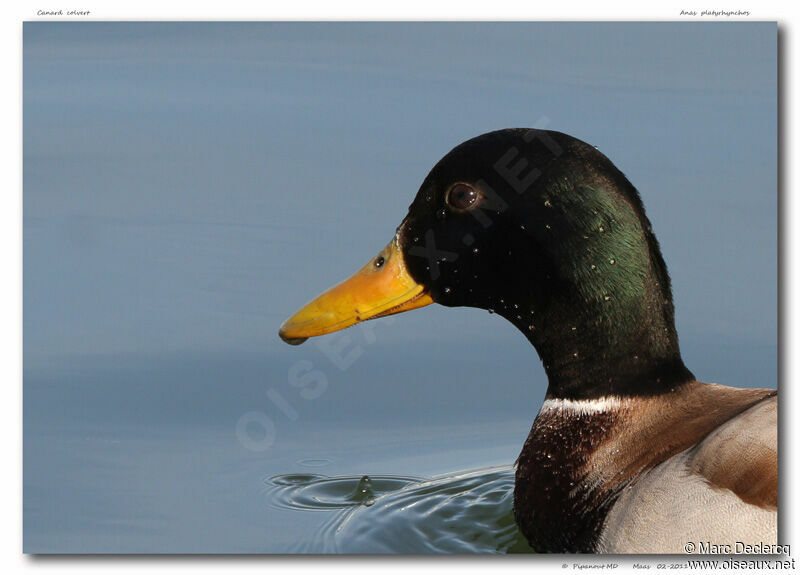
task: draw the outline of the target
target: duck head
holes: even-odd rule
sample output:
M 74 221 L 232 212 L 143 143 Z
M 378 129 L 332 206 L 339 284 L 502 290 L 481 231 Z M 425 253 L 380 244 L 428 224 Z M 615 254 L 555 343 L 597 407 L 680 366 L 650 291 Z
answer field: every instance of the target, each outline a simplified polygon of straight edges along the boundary
M 657 394 L 693 377 L 680 358 L 668 272 L 637 191 L 617 168 L 594 147 L 560 132 L 529 129 L 508 129 L 485 134 L 462 143 L 441 159 L 426 177 L 392 241 L 353 276 L 310 302 L 280 326 L 280 338 L 294 344 L 368 320 L 433 304 L 482 308 L 511 321 L 537 349 L 549 378 L 549 397 L 592 398 L 609 394 Z

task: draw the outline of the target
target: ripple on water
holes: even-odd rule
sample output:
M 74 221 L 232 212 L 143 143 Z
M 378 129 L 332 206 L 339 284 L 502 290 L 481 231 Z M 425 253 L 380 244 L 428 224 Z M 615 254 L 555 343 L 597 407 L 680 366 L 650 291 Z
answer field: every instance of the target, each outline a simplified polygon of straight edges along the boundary
M 330 464 L 332 460 L 326 459 L 305 459 L 297 462 L 297 464 L 306 467 L 310 467 L 317 468 L 324 467 Z
M 289 509 L 312 511 L 328 511 L 332 516 L 296 551 L 314 553 L 509 553 L 532 552 L 513 520 L 513 501 L 514 471 L 510 465 L 426 479 L 391 476 L 330 477 L 314 474 L 293 474 L 276 476 L 268 480 L 268 496 L 270 504 Z

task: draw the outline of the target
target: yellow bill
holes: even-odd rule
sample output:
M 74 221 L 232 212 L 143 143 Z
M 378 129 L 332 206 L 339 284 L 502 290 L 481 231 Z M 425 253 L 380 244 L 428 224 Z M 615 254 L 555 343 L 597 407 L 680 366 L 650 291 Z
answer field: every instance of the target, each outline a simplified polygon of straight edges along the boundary
M 341 330 L 359 322 L 411 310 L 431 304 L 433 300 L 425 288 L 413 280 L 409 274 L 395 237 L 379 254 L 348 279 L 325 292 L 307 304 L 283 323 L 278 334 L 285 342 L 298 346 L 308 338 Z

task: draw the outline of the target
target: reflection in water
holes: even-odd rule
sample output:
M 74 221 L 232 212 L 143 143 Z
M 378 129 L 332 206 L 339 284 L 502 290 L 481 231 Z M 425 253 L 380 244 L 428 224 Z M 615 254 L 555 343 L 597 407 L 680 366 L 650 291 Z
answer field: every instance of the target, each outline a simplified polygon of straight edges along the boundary
M 293 551 L 309 553 L 523 553 L 532 551 L 515 524 L 512 510 L 514 479 L 514 470 L 510 465 L 437 477 L 429 480 L 395 476 L 329 477 L 313 474 L 295 474 L 275 476 L 267 480 L 269 487 L 267 494 L 270 505 L 297 510 L 330 512 L 332 517 Z

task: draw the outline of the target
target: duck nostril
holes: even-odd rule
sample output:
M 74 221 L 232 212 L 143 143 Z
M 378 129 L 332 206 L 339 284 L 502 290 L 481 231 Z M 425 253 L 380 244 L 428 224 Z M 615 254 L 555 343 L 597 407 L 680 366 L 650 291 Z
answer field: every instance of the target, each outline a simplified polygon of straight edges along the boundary
M 378 256 L 374 261 L 374 267 L 377 268 L 381 268 L 384 264 L 386 259 L 382 256 Z

